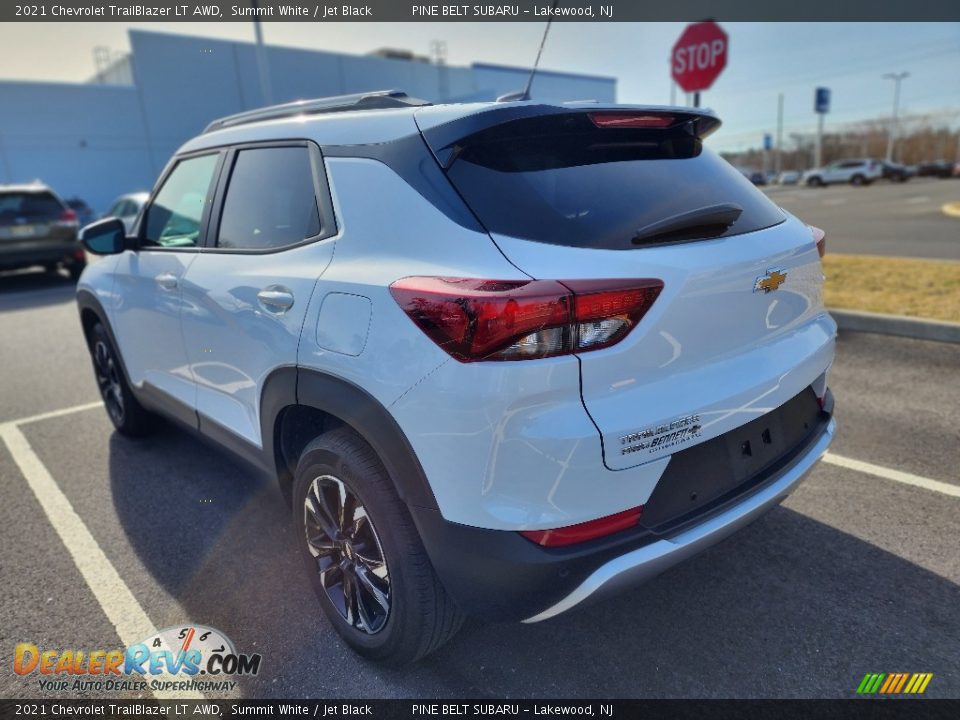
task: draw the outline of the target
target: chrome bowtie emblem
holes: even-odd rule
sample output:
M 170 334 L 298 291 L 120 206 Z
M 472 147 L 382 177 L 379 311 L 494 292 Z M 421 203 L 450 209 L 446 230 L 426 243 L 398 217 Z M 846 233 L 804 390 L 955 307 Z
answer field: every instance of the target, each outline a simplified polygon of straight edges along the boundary
M 768 269 L 765 275 L 758 277 L 755 281 L 753 292 L 762 292 L 767 293 L 777 290 L 785 281 L 788 273 L 782 269 Z

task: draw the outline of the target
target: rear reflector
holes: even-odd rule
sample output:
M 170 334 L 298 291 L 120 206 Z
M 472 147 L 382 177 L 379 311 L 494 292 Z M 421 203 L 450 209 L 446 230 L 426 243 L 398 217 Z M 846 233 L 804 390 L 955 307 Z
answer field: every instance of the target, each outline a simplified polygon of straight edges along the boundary
M 611 129 L 622 128 L 666 128 L 671 126 L 678 120 L 674 115 L 664 114 L 639 113 L 631 111 L 606 111 L 602 112 L 589 113 L 590 120 L 599 128 Z
M 584 542 L 606 536 L 638 525 L 643 510 L 642 506 L 584 523 L 553 529 L 525 531 L 519 531 L 522 536 L 539 545 L 546 547 L 553 547 L 564 546 Z
M 808 226 L 812 233 L 814 241 L 816 245 L 819 256 L 821 258 L 825 257 L 826 247 L 826 242 L 825 231 L 819 228 L 812 226 Z
M 458 361 L 534 359 L 600 349 L 620 341 L 631 331 L 653 304 L 663 287 L 662 281 L 653 279 L 569 281 L 539 280 L 489 280 L 465 278 L 411 277 L 396 281 L 390 287 L 391 294 L 403 310 L 428 337 Z

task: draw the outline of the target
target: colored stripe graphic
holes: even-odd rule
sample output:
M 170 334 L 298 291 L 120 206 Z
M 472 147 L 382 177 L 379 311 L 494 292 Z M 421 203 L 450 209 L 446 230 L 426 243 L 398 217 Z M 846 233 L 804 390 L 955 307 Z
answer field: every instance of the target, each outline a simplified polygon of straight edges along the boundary
M 856 690 L 857 694 L 872 694 L 876 693 L 885 694 L 923 694 L 933 677 L 933 673 L 866 673 Z
M 902 673 L 901 678 L 894 692 L 899 693 L 902 689 L 904 685 L 907 680 L 908 676 L 906 673 Z

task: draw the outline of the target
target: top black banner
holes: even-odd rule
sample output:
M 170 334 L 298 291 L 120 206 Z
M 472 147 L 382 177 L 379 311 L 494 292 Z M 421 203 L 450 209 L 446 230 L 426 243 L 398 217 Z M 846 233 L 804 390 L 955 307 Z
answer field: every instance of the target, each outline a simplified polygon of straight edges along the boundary
M 643 2 L 639 0 L 559 0 L 554 8 L 550 0 L 534 2 L 460 4 L 423 2 L 417 3 L 404 0 L 367 0 L 363 2 L 335 2 L 312 0 L 216 0 L 212 2 L 190 3 L 155 0 L 151 2 L 65 0 L 61 2 L 5 3 L 0 4 L 0 22 L 178 22 L 249 22 L 255 20 L 266 22 L 339 22 L 343 21 L 408 22 L 442 21 L 469 22 L 565 21 L 586 22 L 694 21 L 709 19 L 733 21 L 960 21 L 960 0 L 803 0 L 797 3 L 778 0 L 671 0 L 667 2 Z

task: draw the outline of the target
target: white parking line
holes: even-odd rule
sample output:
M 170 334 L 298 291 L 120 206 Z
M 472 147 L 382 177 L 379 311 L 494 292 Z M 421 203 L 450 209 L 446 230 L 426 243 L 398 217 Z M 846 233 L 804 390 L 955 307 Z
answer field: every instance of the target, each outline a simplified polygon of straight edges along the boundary
M 12 425 L 19 426 L 44 420 L 56 418 L 99 407 L 104 404 L 100 401 L 89 403 L 51 411 L 4 423 L 1 425 Z
M 122 643 L 127 646 L 140 642 L 153 635 L 157 629 L 82 520 L 32 448 L 17 425 L 70 414 L 100 406 L 102 403 L 91 403 L 0 424 L 0 436 L 47 517 L 106 616 L 114 627 Z M 202 694 L 157 689 L 151 692 L 157 699 L 205 698 Z M 166 680 L 173 679 L 167 675 L 158 675 L 155 679 Z
M 960 486 L 931 479 L 905 472 L 869 463 L 828 452 L 822 458 L 824 462 L 837 466 L 876 476 L 885 479 L 960 498 Z

